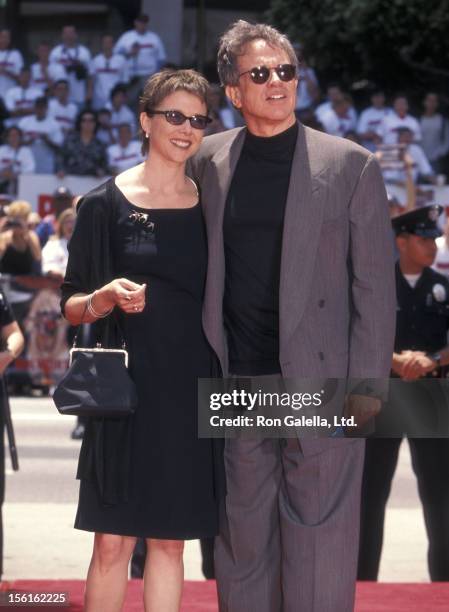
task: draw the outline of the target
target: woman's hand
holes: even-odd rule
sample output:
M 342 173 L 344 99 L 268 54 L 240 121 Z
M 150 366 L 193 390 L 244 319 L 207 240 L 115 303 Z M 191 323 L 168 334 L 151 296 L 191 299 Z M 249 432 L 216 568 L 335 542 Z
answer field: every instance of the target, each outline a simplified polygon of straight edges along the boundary
M 95 292 L 95 296 L 92 304 L 94 308 L 100 312 L 106 311 L 116 306 L 128 314 L 135 314 L 143 311 L 145 304 L 145 300 L 146 284 L 141 285 L 124 278 L 115 279 L 105 286 Z
M 3 374 L 6 369 L 14 359 L 10 351 L 6 350 L 0 352 L 0 375 L 4 375 Z

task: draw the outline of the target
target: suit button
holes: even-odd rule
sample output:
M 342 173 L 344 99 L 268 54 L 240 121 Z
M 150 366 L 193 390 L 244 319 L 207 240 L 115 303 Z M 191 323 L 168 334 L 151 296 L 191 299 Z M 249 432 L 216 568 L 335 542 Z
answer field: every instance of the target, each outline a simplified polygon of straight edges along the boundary
M 322 361 L 324 360 L 324 356 L 323 352 L 320 351 L 318 354 L 320 360 Z
M 325 304 L 325 300 L 323 299 L 322 299 L 318 302 L 318 306 L 321 308 L 323 308 Z

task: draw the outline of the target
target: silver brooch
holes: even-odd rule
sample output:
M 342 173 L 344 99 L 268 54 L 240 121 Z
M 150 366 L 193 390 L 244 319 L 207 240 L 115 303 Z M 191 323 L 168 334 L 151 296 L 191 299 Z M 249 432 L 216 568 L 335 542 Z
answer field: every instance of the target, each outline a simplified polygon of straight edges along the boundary
M 155 226 L 154 222 L 150 221 L 148 213 L 134 212 L 129 215 L 129 219 L 131 219 L 134 224 L 140 227 L 149 233 L 154 233 Z

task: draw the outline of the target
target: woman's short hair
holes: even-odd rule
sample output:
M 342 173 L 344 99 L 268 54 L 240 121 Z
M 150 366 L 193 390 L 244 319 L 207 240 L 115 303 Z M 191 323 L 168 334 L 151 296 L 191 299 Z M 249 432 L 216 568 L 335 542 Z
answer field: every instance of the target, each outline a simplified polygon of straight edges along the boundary
M 27 201 L 23 200 L 15 200 L 8 206 L 7 213 L 8 217 L 13 218 L 22 218 L 26 220 L 28 216 L 31 212 L 32 208 L 31 204 Z
M 298 59 L 292 44 L 286 36 L 270 25 L 264 24 L 252 24 L 244 20 L 238 20 L 224 33 L 220 40 L 217 61 L 217 67 L 220 81 L 223 86 L 234 86 L 238 84 L 239 76 L 239 71 L 237 63 L 239 57 L 245 53 L 245 47 L 250 43 L 256 40 L 263 40 L 272 47 L 281 49 L 285 51 L 291 64 L 298 66 Z
M 76 213 L 74 209 L 70 208 L 67 208 L 69 209 L 66 209 L 58 216 L 57 221 L 57 230 L 56 232 L 59 238 L 63 237 L 62 227 L 64 223 L 67 219 L 76 219 Z
M 144 87 L 142 95 L 140 99 L 140 112 L 151 116 L 151 110 L 156 109 L 166 97 L 177 91 L 185 91 L 199 98 L 206 106 L 208 111 L 210 104 L 210 95 L 209 84 L 206 78 L 194 70 L 190 69 L 173 70 L 169 69 L 158 72 L 151 76 L 147 81 Z M 142 144 L 142 153 L 147 154 L 149 145 L 148 141 L 145 137 L 145 134 L 141 130 Z

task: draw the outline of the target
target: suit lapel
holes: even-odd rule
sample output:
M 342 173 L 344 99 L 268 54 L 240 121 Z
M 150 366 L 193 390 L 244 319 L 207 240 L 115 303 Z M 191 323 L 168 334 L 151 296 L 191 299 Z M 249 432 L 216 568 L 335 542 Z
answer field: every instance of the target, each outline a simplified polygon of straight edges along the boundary
M 206 335 L 211 345 L 220 359 L 223 370 L 226 371 L 226 355 L 223 325 L 223 300 L 225 277 L 225 261 L 223 231 L 223 219 L 226 200 L 233 175 L 243 146 L 246 130 L 242 129 L 220 149 L 212 156 L 208 170 L 205 174 L 202 186 L 202 191 L 205 195 L 204 210 L 208 239 L 208 270 L 205 291 L 203 314 L 203 324 Z
M 281 353 L 302 318 L 310 289 L 319 239 L 324 207 L 321 190 L 326 169 L 321 165 L 319 153 L 313 146 L 313 133 L 299 124 L 299 132 L 292 165 L 290 182 L 285 211 L 281 261 L 279 309 L 280 323 L 280 349 Z

